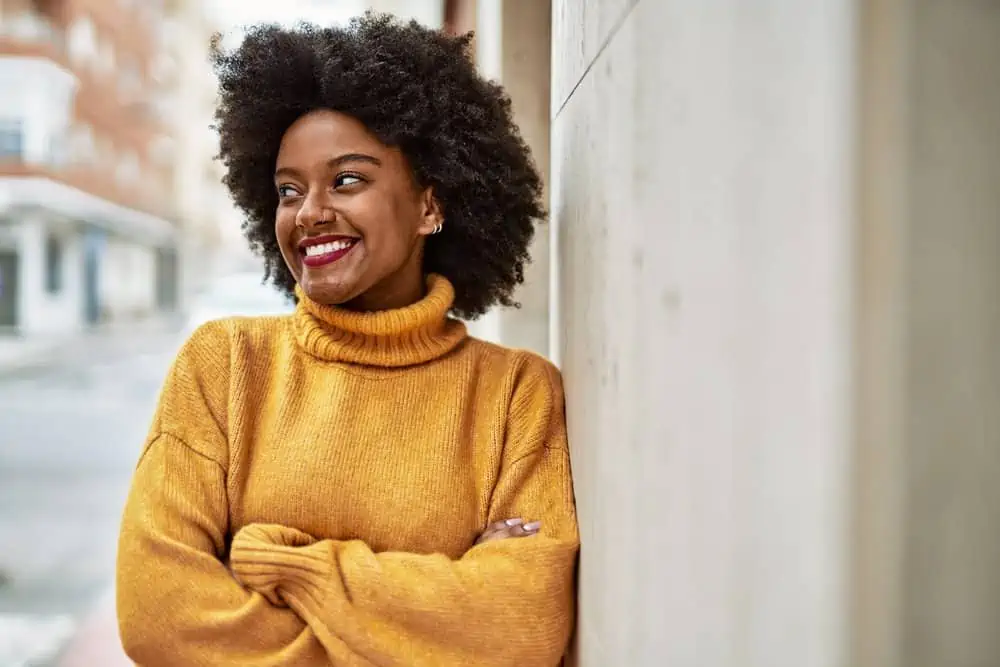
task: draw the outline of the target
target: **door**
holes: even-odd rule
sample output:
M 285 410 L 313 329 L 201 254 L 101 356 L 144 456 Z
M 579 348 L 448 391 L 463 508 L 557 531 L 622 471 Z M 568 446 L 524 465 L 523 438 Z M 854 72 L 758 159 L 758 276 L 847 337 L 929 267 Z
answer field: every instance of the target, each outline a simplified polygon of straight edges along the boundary
M 83 312 L 85 324 L 94 325 L 100 321 L 99 279 L 100 263 L 100 247 L 88 236 L 85 240 L 83 270 L 84 274 L 83 289 Z
M 0 331 L 14 329 L 18 326 L 18 290 L 19 256 L 16 250 L 0 249 Z
M 177 284 L 178 280 L 177 255 L 172 249 L 160 248 L 156 252 L 157 304 L 159 309 L 167 311 L 174 310 L 177 306 Z

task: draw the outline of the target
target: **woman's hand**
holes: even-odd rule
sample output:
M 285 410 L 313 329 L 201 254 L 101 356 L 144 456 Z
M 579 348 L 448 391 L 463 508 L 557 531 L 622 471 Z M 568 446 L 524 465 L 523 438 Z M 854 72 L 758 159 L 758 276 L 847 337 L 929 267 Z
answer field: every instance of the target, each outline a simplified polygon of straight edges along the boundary
M 533 536 L 537 534 L 541 526 L 541 522 L 524 523 L 523 519 L 519 518 L 512 518 L 489 525 L 480 537 L 476 540 L 476 545 L 482 544 L 489 541 L 502 539 Z

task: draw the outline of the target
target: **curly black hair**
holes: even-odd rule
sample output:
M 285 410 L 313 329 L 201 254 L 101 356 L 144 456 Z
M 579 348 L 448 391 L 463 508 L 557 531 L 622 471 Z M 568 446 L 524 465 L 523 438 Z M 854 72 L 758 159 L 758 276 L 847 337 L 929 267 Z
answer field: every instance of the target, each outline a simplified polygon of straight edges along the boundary
M 250 29 L 240 46 L 228 53 L 215 42 L 212 59 L 219 79 L 220 95 L 215 116 L 227 186 L 236 205 L 247 215 L 242 227 L 252 249 L 265 260 L 265 278 L 292 296 L 295 282 L 280 254 L 274 224 L 278 199 L 272 180 L 282 135 L 295 120 L 314 109 L 331 109 L 357 118 L 385 144 L 398 147 L 407 158 L 418 185 L 432 187 L 446 222 L 443 233 L 427 238 L 423 271 L 444 275 L 455 285 L 454 314 L 472 320 L 494 305 L 517 306 L 512 295 L 522 276 L 536 222 L 545 220 L 542 182 L 529 150 L 512 119 L 510 98 L 499 85 L 481 78 L 470 57 L 472 34 L 453 36 L 383 14 L 369 12 L 340 28 L 301 24 L 293 29 L 266 24 Z

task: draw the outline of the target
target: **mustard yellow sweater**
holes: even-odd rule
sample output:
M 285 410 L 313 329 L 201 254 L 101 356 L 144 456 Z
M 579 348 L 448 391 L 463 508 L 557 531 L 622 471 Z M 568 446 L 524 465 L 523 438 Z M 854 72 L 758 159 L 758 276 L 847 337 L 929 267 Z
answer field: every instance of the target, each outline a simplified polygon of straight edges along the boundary
M 446 317 L 455 293 L 445 278 L 430 276 L 427 297 L 407 309 L 360 314 L 312 303 L 302 295 L 295 314 L 284 317 L 231 319 L 202 326 L 184 346 L 169 373 L 128 497 L 120 538 L 117 578 L 119 627 L 126 652 L 139 666 L 232 666 L 552 667 L 560 663 L 573 622 L 573 570 L 578 544 L 560 377 L 552 365 L 531 353 L 509 350 L 467 337 L 464 324 Z M 488 523 L 515 517 L 542 522 L 540 535 L 473 544 Z

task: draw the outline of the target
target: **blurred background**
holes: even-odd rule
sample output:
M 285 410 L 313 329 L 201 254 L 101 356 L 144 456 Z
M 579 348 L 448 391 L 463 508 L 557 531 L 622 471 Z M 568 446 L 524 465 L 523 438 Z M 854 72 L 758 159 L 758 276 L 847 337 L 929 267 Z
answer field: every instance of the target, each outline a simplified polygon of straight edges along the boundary
M 185 334 L 207 318 L 288 310 L 288 305 L 260 283 L 260 264 L 248 254 L 221 177 L 212 119 L 216 85 L 207 61 L 210 35 L 221 30 L 238 42 L 241 26 L 259 21 L 336 23 L 372 7 L 455 32 L 476 31 L 475 58 L 481 71 L 507 86 L 518 122 L 547 180 L 551 222 L 539 231 L 519 309 L 494 311 L 470 326 L 478 336 L 539 351 L 563 368 L 582 537 L 579 625 L 573 660 L 581 666 L 800 667 L 1000 667 L 1000 3 L 995 0 L 282 0 L 0 0 L 0 667 L 126 665 L 117 647 L 112 585 L 118 517 L 164 372 Z

